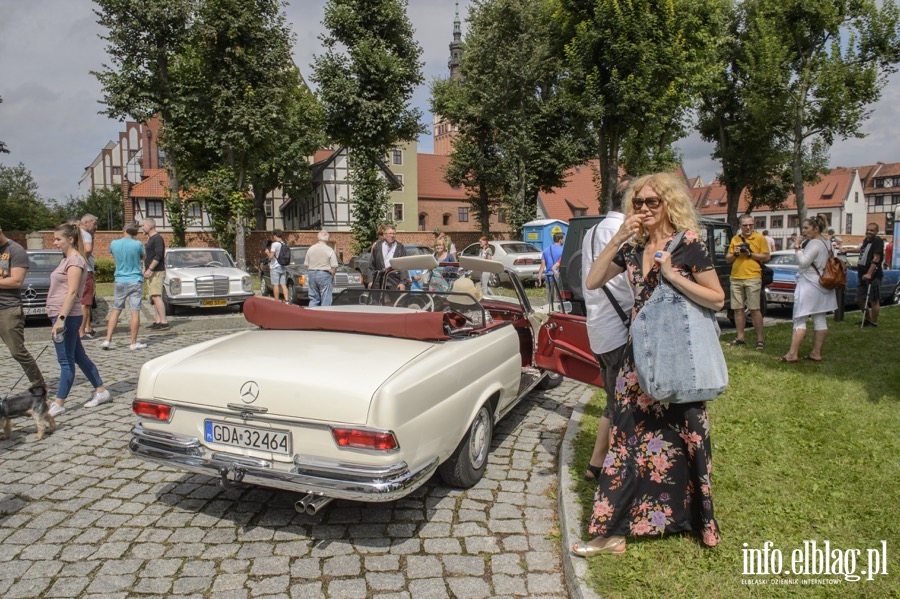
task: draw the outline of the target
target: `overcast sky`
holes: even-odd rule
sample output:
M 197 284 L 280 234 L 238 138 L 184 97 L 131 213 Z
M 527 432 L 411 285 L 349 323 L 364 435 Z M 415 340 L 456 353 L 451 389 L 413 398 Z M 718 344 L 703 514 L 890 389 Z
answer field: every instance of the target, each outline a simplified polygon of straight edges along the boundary
M 77 183 L 83 172 L 109 140 L 116 140 L 122 124 L 98 114 L 101 91 L 97 79 L 88 73 L 108 61 L 90 0 L 0 0 L 0 138 L 10 150 L 10 154 L 0 154 L 0 163 L 11 167 L 21 162 L 32 172 L 42 197 L 62 200 L 77 193 Z M 831 152 L 831 166 L 856 166 L 882 162 L 900 162 L 900 137 L 894 131 L 900 119 L 900 77 L 895 75 L 864 129 L 871 135 L 863 140 L 837 141 Z M 455 6 L 451 0 L 409 0 L 408 13 L 422 49 L 426 82 L 446 76 Z M 308 81 L 313 55 L 320 52 L 324 0 L 293 0 L 287 8 L 287 18 L 297 36 L 294 59 Z M 709 157 L 712 148 L 694 135 L 678 143 L 688 176 L 702 176 L 705 182 L 713 180 L 719 167 Z M 422 110 L 430 131 L 427 83 L 418 89 L 412 102 Z M 419 138 L 419 152 L 432 152 L 433 142 L 430 133 Z M 464 32 L 468 0 L 459 2 Z

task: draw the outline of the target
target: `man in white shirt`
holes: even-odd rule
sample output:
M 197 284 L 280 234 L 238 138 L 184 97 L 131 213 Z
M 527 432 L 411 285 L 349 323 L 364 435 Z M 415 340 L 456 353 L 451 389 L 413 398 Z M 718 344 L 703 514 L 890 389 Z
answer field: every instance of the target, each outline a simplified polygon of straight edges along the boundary
M 309 307 L 322 306 L 330 306 L 332 302 L 333 281 L 338 265 L 338 260 L 335 252 L 327 243 L 329 239 L 329 233 L 322 229 L 317 236 L 318 242 L 307 250 L 304 262 L 308 272 L 309 302 Z
M 607 282 L 605 286 L 610 295 L 602 288 L 594 290 L 587 289 L 583 282 L 584 274 L 590 271 L 591 265 L 622 225 L 626 216 L 621 212 L 623 200 L 629 181 L 622 181 L 613 195 L 610 208 L 603 220 L 586 232 L 582 244 L 582 290 L 585 302 L 587 330 L 591 349 L 601 366 L 607 402 L 599 424 L 593 452 L 585 476 L 586 480 L 596 480 L 600 473 L 609 447 L 612 410 L 615 399 L 616 378 L 622 366 L 634 302 L 633 292 L 625 271 Z

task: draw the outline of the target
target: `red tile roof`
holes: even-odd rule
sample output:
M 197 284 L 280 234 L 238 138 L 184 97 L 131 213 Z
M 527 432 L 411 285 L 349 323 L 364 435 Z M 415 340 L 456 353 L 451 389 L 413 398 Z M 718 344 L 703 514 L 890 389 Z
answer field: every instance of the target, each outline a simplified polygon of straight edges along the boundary
M 576 215 L 599 215 L 599 207 L 600 184 L 599 175 L 599 161 L 593 160 L 585 164 L 568 169 L 563 175 L 564 185 L 547 193 L 541 192 L 539 200 L 543 207 L 544 214 L 550 219 L 557 219 L 567 222 Z
M 418 199 L 440 199 L 465 201 L 467 198 L 465 189 L 452 187 L 444 181 L 445 170 L 449 162 L 449 156 L 421 153 L 417 154 L 418 194 Z
M 874 178 L 887 177 L 896 177 L 900 176 L 900 163 L 887 163 L 879 162 L 873 165 L 868 165 L 852 167 L 839 167 L 848 170 L 857 170 L 863 186 L 867 192 L 872 189 L 876 189 L 874 186 Z
M 841 206 L 849 196 L 850 190 L 853 183 L 854 169 L 841 167 L 833 168 L 830 173 L 823 175 L 819 182 L 813 185 L 806 185 L 804 191 L 807 208 L 814 209 Z M 697 209 L 703 216 L 724 217 L 727 212 L 727 197 L 725 187 L 716 181 L 709 185 L 690 190 Z M 743 191 L 737 213 L 741 214 L 746 212 L 748 204 L 747 191 Z M 783 209 L 796 209 L 796 199 L 794 194 L 790 194 L 783 204 Z M 767 208 L 757 208 L 757 211 L 769 211 Z
M 168 190 L 168 181 L 167 174 L 165 169 L 146 169 L 143 173 L 145 177 L 141 182 L 133 186 L 130 191 L 131 197 L 150 198 L 163 198 L 167 196 Z

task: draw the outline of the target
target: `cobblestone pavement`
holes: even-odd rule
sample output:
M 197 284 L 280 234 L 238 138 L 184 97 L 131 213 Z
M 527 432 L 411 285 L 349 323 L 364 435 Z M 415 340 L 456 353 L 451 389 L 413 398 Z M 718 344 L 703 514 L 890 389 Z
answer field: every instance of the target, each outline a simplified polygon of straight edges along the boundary
M 567 381 L 553 391 L 532 393 L 496 427 L 493 451 L 483 481 L 466 491 L 440 486 L 436 477 L 406 499 L 377 505 L 336 500 L 315 516 L 299 515 L 292 506 L 300 495 L 252 487 L 225 491 L 213 478 L 180 472 L 132 458 L 127 451 L 128 432 L 135 419 L 130 408 L 139 369 L 144 360 L 247 326 L 241 317 L 225 316 L 173 318 L 173 331 L 140 336 L 150 345 L 145 351 L 128 351 L 124 330 L 117 333 L 117 350 L 105 351 L 89 341 L 88 350 L 113 394 L 114 402 L 92 409 L 79 407 L 92 391 L 80 372 L 57 431 L 40 442 L 34 440 L 34 423 L 26 417 L 15 420 L 12 440 L 0 441 L 0 583 L 3 597 L 215 597 L 408 597 L 416 599 L 451 597 L 567 597 L 559 546 L 559 524 L 556 496 L 558 450 L 571 413 L 585 388 Z M 0 352 L 0 393 L 5 393 L 22 371 L 6 352 Z M 53 390 L 59 370 L 50 346 L 38 361 Z M 29 349 L 36 354 L 45 346 L 49 327 L 28 326 Z

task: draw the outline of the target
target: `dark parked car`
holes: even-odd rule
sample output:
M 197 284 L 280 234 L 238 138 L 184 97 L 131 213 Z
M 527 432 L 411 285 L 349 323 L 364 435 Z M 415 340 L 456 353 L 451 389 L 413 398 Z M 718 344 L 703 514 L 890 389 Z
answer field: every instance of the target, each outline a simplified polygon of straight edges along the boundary
M 359 256 L 355 256 L 350 259 L 348 263 L 349 267 L 360 272 L 363 285 L 367 284 L 370 277 L 369 267 L 371 258 L 371 253 L 368 250 Z M 430 255 L 434 253 L 433 247 L 416 244 L 404 244 L 405 256 Z
M 46 303 L 50 282 L 50 274 L 59 264 L 63 257 L 63 252 L 56 250 L 27 250 L 29 268 L 21 289 L 21 294 L 24 314 L 26 318 L 39 319 L 46 319 Z
M 309 300 L 308 269 L 303 265 L 309 246 L 291 246 L 291 263 L 285 267 L 288 296 L 293 304 Z M 335 275 L 333 292 L 337 293 L 348 288 L 363 288 L 361 273 L 343 264 L 340 264 Z M 273 295 L 270 275 L 269 274 L 269 261 L 265 258 L 260 264 L 261 288 L 261 295 Z
M 567 234 L 565 238 L 560 268 L 560 293 L 563 300 L 571 302 L 573 315 L 585 315 L 584 302 L 582 292 L 582 254 L 581 250 L 584 236 L 591 227 L 605 218 L 605 215 L 595 216 L 574 217 L 570 220 Z M 729 305 L 731 265 L 726 263 L 725 257 L 732 234 L 731 226 L 725 222 L 708 219 L 701 219 L 700 224 L 705 233 L 705 241 L 726 296 L 726 306 Z M 761 308 L 764 315 L 766 311 L 764 289 L 761 298 Z M 730 319 L 733 315 L 729 309 L 728 314 Z

